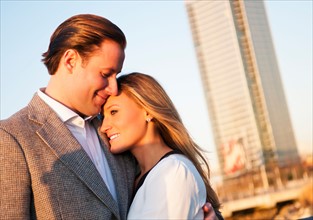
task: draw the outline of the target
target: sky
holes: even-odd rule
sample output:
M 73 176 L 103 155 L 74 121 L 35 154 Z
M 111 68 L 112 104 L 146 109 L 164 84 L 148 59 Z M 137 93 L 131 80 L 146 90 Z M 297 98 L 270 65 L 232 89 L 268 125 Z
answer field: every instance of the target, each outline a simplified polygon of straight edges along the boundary
M 196 142 L 207 151 L 211 170 L 215 171 L 219 170 L 207 106 L 205 99 L 186 11 L 185 5 L 183 1 L 65 1 L 7 1 L 1 0 L 1 24 L 0 65 L 1 69 L 0 82 L 0 119 L 4 119 L 26 106 L 38 88 L 45 87 L 49 79 L 47 71 L 41 60 L 41 54 L 47 50 L 50 37 L 58 25 L 71 16 L 82 13 L 90 13 L 100 15 L 107 18 L 120 27 L 126 35 L 128 43 L 126 50 L 126 57 L 122 73 L 137 71 L 154 76 L 163 86 L 173 101 L 190 133 Z M 266 0 L 265 4 L 273 40 L 294 132 L 300 154 L 312 152 L 312 0 Z

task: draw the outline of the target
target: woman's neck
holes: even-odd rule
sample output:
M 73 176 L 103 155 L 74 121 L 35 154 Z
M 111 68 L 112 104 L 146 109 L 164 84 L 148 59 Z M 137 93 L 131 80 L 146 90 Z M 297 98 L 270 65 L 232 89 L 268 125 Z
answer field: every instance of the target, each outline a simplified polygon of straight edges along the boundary
M 172 151 L 172 149 L 163 143 L 158 142 L 156 143 L 150 143 L 143 146 L 139 146 L 130 151 L 135 157 L 138 162 L 140 169 L 141 172 L 139 178 L 155 166 L 162 157 L 167 153 L 171 151 Z

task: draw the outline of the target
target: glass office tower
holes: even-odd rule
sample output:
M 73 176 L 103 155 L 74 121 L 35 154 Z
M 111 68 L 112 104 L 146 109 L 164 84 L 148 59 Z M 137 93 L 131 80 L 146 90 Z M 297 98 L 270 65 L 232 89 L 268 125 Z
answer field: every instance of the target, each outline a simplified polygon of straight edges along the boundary
M 225 178 L 237 177 L 247 172 L 262 168 L 266 170 L 271 169 L 269 165 L 273 164 L 277 167 L 283 167 L 300 161 L 280 75 L 265 8 L 263 1 L 221 0 L 202 1 L 185 1 L 202 80 L 206 99 L 208 105 L 213 134 L 224 179 Z

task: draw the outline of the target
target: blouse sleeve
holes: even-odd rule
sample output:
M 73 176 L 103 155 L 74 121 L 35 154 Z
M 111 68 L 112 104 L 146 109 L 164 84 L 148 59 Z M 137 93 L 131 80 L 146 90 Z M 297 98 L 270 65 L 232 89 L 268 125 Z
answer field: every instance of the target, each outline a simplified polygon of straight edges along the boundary
M 196 169 L 189 160 L 185 161 L 176 160 L 175 157 L 168 157 L 157 164 L 157 166 L 151 170 L 142 186 L 138 190 L 129 213 L 128 219 L 194 219 L 196 218 L 203 219 L 203 215 L 202 206 L 205 204 L 206 194 L 205 186 L 200 175 L 199 174 Z

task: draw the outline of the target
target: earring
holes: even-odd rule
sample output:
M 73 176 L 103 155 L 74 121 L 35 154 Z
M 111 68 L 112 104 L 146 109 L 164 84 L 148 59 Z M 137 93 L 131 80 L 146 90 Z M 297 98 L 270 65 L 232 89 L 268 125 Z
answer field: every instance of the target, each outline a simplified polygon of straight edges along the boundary
M 146 121 L 149 123 L 151 120 L 151 118 L 147 118 Z

